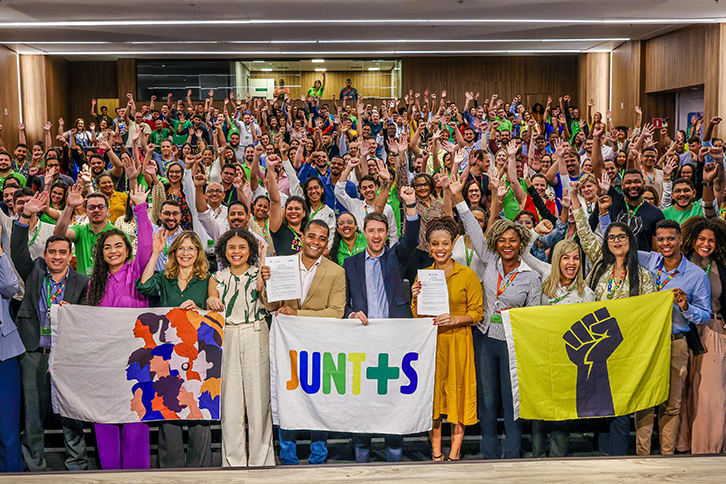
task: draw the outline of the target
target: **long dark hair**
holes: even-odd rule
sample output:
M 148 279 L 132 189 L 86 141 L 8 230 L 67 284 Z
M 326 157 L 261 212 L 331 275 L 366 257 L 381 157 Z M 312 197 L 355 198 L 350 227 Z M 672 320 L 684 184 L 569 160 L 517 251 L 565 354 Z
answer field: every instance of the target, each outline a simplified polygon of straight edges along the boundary
M 710 257 L 722 266 L 726 266 L 726 222 L 719 218 L 708 218 L 700 216 L 690 218 L 684 222 L 681 227 L 682 233 L 682 250 L 685 255 L 690 258 L 695 251 L 695 244 L 701 232 L 705 230 L 711 230 L 714 234 L 716 243 L 714 251 Z
M 292 202 L 298 202 L 302 207 L 304 213 L 301 222 L 301 227 L 300 225 L 301 232 L 307 224 L 309 217 L 309 207 L 306 201 L 302 197 L 298 196 L 290 196 L 287 200 L 284 207 L 283 212 L 283 223 L 289 226 L 287 220 L 285 210 L 287 206 Z
M 615 257 L 610 250 L 607 239 L 613 228 L 619 228 L 624 231 L 627 236 L 629 244 L 629 250 L 626 256 L 625 265 L 628 273 L 629 285 L 629 296 L 638 296 L 640 292 L 639 269 L 637 242 L 631 229 L 627 224 L 620 222 L 613 222 L 608 227 L 603 237 L 602 254 L 602 258 L 594 267 L 592 273 L 593 275 L 590 281 L 590 286 L 594 291 L 598 282 L 607 270 L 608 266 L 615 263 Z
M 89 286 L 87 298 L 88 305 L 93 306 L 98 306 L 105 295 L 109 272 L 109 266 L 104 258 L 103 249 L 105 242 L 109 237 L 117 235 L 124 241 L 127 251 L 126 262 L 132 257 L 132 247 L 126 234 L 117 228 L 115 228 L 102 233 L 99 237 L 93 249 L 93 270 Z
M 304 198 L 308 208 L 308 213 L 311 206 L 309 197 L 308 192 L 308 188 L 311 183 L 316 183 L 320 186 L 321 196 L 320 200 L 322 204 L 325 204 L 325 190 L 323 184 L 319 178 L 315 177 L 311 177 L 303 183 L 302 187 Z
M 58 208 L 56 209 L 61 211 L 65 209 L 68 186 L 67 184 L 61 181 L 55 181 L 51 186 L 50 193 L 54 188 L 59 188 L 63 190 L 63 196 Z
M 340 244 L 343 239 L 341 235 L 336 226 L 336 228 L 332 245 L 329 255 L 329 259 L 337 264 L 338 259 L 338 255 Z M 357 225 L 357 221 L 353 215 L 347 212 L 342 212 L 344 213 L 339 214 L 336 221 L 340 219 L 340 217 L 347 214 L 353 217 L 354 222 L 356 225 L 356 232 L 355 230 L 356 238 L 358 233 L 360 233 L 360 229 Z

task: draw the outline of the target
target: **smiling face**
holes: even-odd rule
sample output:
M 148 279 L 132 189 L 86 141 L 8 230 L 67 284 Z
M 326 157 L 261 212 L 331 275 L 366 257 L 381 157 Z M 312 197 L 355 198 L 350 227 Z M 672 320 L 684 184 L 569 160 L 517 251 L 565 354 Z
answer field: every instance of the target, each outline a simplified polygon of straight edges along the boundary
M 389 231 L 388 230 L 385 223 L 377 220 L 369 220 L 365 227 L 364 232 L 366 239 L 369 252 L 375 256 L 379 254 L 384 250 Z
M 53 206 L 57 207 L 62 203 L 65 194 L 63 189 L 59 187 L 54 187 L 51 191 L 50 196 L 51 202 Z
M 49 270 L 53 274 L 61 274 L 65 273 L 73 257 L 69 243 L 62 240 L 57 240 L 57 241 L 50 243 L 44 253 L 44 259 Z
M 248 224 L 249 220 L 249 215 L 248 213 L 241 204 L 236 204 L 229 207 L 228 212 L 228 224 L 230 228 L 246 228 Z
M 109 197 L 109 198 L 113 196 L 114 189 L 113 180 L 110 176 L 103 176 L 98 179 L 97 185 L 98 185 L 100 191 Z
M 180 208 L 174 205 L 164 204 L 161 209 L 160 218 L 164 228 L 171 233 L 175 233 L 178 227 L 181 221 L 181 216 L 182 216 Z
M 569 285 L 575 278 L 580 267 L 580 251 L 576 249 L 568 253 L 564 254 L 560 260 L 560 270 L 561 278 L 560 283 L 564 286 Z
M 285 217 L 289 225 L 296 225 L 301 223 L 304 215 L 304 209 L 301 203 L 295 200 L 287 202 L 285 209 Z
M 685 164 L 681 169 L 680 176 L 678 177 L 685 178 L 691 180 L 693 179 L 693 169 L 691 165 L 689 164 Z
M 328 237 L 328 230 L 325 228 L 318 225 L 310 225 L 303 236 L 303 254 L 310 259 L 317 259 L 322 256 L 323 253 L 327 247 Z
M 435 230 L 430 236 L 428 241 L 429 243 L 429 252 L 436 264 L 445 264 L 450 260 L 453 249 L 454 242 L 449 232 L 445 230 Z
M 467 193 L 468 199 L 472 205 L 478 204 L 481 200 L 482 194 L 480 189 L 477 183 L 471 183 L 469 187 Z
M 124 264 L 128 256 L 128 253 L 126 245 L 123 239 L 118 235 L 113 235 L 105 239 L 103 247 L 103 256 L 110 269 L 117 268 Z
M 586 181 L 588 182 L 583 183 L 581 188 L 581 192 L 586 201 L 591 202 L 596 201 L 598 194 L 596 185 L 590 181 Z
M 695 250 L 701 257 L 705 258 L 711 256 L 715 250 L 716 240 L 713 230 L 709 229 L 704 229 L 699 233 L 696 241 L 694 245 Z
M 210 183 L 207 188 L 206 192 L 206 196 L 209 203 L 214 206 L 218 206 L 221 202 L 224 196 L 224 190 L 222 186 L 218 183 Z
M 681 248 L 681 237 L 675 228 L 661 228 L 656 231 L 656 236 L 655 238 L 657 247 L 657 251 L 665 257 L 669 257 L 680 252 Z
M 630 249 L 629 240 L 625 231 L 619 227 L 613 227 L 607 235 L 607 242 L 610 252 L 616 257 L 625 257 Z
M 320 202 L 323 190 L 321 182 L 316 178 L 311 178 L 311 180 L 308 184 L 306 188 L 306 194 L 308 199 L 311 203 L 316 204 Z
M 544 197 L 546 193 L 548 183 L 547 185 L 546 179 L 540 176 L 536 176 L 538 177 L 532 179 L 532 183 L 540 197 Z
M 177 165 L 173 165 L 168 169 L 167 173 L 167 177 L 170 182 L 175 184 L 180 182 L 182 178 L 183 174 L 182 168 Z
M 680 182 L 682 183 L 675 184 L 672 190 L 672 197 L 676 205 L 684 210 L 688 208 L 693 200 L 694 196 L 695 196 L 694 192 L 689 184 L 684 182 Z
M 194 245 L 190 237 L 185 237 L 182 243 L 175 251 L 174 255 L 180 268 L 192 268 L 199 254 L 198 247 Z
M 623 176 L 621 185 L 623 193 L 628 200 L 634 202 L 640 199 L 644 190 L 644 182 L 642 176 L 638 173 L 629 173 Z
M 108 207 L 105 200 L 101 197 L 97 196 L 93 197 L 89 196 L 86 201 L 85 209 L 90 222 L 97 224 L 104 222 L 108 217 Z
M 247 240 L 238 236 L 234 236 L 228 240 L 225 249 L 225 255 L 232 268 L 239 268 L 247 264 L 250 252 Z
M 497 251 L 501 258 L 506 261 L 510 261 L 518 258 L 521 242 L 519 234 L 513 229 L 507 229 L 497 240 Z
M 269 201 L 264 198 L 260 198 L 254 203 L 253 208 L 254 217 L 259 221 L 265 220 L 269 213 Z
M 357 234 L 357 224 L 355 218 L 349 213 L 343 213 L 338 217 L 336 225 L 336 230 L 344 240 L 349 241 L 356 238 Z
M 371 205 L 376 196 L 376 185 L 373 181 L 369 180 L 364 180 L 360 185 L 360 190 L 366 202 Z

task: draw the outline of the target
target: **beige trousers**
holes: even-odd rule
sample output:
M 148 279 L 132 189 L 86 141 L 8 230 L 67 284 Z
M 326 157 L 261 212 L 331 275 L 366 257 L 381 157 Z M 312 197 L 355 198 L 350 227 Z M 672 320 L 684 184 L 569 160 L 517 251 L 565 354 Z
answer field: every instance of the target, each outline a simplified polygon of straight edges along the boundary
M 275 466 L 271 409 L 269 357 L 269 330 L 267 324 L 258 324 L 258 332 L 253 324 L 234 325 L 226 323 L 225 328 L 222 369 L 221 395 L 222 467 L 253 466 Z M 245 428 L 245 416 L 248 422 L 249 438 L 247 443 Z
M 685 337 L 671 342 L 670 382 L 669 399 L 659 406 L 659 431 L 661 451 L 661 455 L 673 455 L 678 436 L 679 418 L 684 387 L 687 374 L 687 366 L 689 353 Z M 655 415 L 654 408 L 648 408 L 635 413 L 636 429 L 636 451 L 638 455 L 650 455 L 651 449 L 651 439 L 654 425 Z

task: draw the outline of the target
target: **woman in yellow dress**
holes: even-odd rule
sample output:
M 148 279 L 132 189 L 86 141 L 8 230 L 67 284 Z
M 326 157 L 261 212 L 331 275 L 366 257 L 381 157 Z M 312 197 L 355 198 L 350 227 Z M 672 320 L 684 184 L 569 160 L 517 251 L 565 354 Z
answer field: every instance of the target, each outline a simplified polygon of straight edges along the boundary
M 433 413 L 433 425 L 430 434 L 432 444 L 433 460 L 443 460 L 441 445 L 442 414 L 451 425 L 451 447 L 448 460 L 459 460 L 465 427 L 477 423 L 477 395 L 475 362 L 471 326 L 481 320 L 483 312 L 483 301 L 481 285 L 477 276 L 473 270 L 454 261 L 451 257 L 455 241 L 459 232 L 457 224 L 452 217 L 447 216 L 429 221 L 425 235 L 434 264 L 428 268 L 445 272 L 449 298 L 450 313 L 436 316 L 433 321 L 438 327 Z M 422 284 L 417 280 L 413 286 L 412 311 L 415 317 L 422 317 L 417 314 L 417 298 Z

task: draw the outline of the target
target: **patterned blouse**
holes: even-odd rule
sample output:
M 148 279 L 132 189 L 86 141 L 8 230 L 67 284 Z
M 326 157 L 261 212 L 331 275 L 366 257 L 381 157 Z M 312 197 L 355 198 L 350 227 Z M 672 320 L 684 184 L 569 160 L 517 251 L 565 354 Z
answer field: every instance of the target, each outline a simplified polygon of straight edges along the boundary
M 229 268 L 217 272 L 212 276 L 217 283 L 217 288 L 221 300 L 225 307 L 226 324 L 255 324 L 255 330 L 259 328 L 261 323 L 265 322 L 266 311 L 261 301 L 257 288 L 257 277 L 260 270 L 252 265 L 243 275 L 239 276 L 232 274 Z
M 590 228 L 584 208 L 580 208 L 574 211 L 574 216 L 580 241 L 584 251 L 590 261 L 592 261 L 594 268 L 602 257 L 602 243 L 597 238 Z M 612 291 L 612 297 L 608 299 L 608 284 L 613 266 L 614 265 L 610 264 L 598 281 L 594 289 L 596 300 L 601 301 L 609 299 L 620 299 L 630 297 L 629 278 L 626 276 L 622 283 Z M 650 272 L 641 266 L 639 266 L 639 295 L 650 294 L 656 292 L 654 280 Z M 593 270 L 588 277 L 588 285 L 592 286 L 592 280 L 595 276 L 595 271 Z

